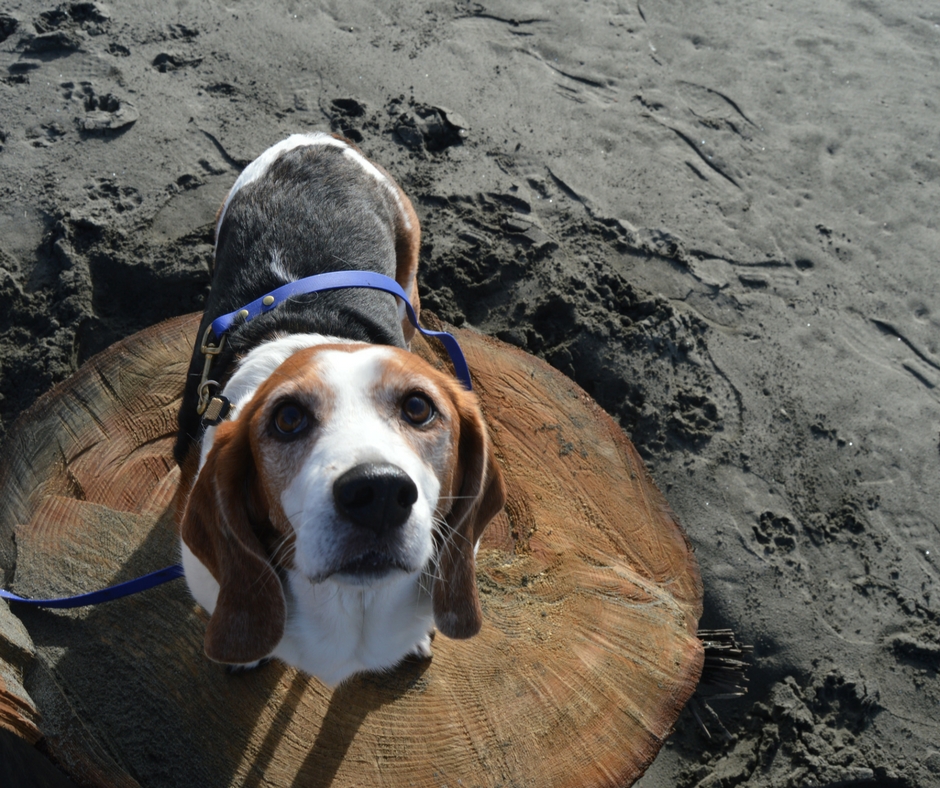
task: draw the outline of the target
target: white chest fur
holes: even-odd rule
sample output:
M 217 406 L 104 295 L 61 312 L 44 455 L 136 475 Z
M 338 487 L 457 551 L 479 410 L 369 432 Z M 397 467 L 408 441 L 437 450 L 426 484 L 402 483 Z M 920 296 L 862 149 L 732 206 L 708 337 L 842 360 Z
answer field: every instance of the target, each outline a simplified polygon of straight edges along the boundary
M 430 633 L 433 622 L 431 598 L 420 575 L 402 575 L 378 588 L 351 587 L 329 580 L 313 585 L 297 571 L 287 571 L 285 589 L 288 606 L 288 618 L 284 636 L 271 655 L 314 675 L 330 686 L 335 686 L 357 672 L 391 669 L 409 654 L 431 657 Z M 198 603 L 210 614 L 214 611 L 220 586 L 205 567 L 182 543 L 182 561 L 190 591 Z

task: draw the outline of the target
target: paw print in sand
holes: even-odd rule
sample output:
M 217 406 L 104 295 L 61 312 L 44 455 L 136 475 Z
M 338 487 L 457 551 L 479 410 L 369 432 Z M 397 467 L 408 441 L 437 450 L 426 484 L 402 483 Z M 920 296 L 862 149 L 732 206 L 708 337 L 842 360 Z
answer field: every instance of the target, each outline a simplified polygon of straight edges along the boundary
M 70 82 L 63 83 L 66 99 L 81 101 L 84 112 L 75 119 L 81 132 L 96 133 L 119 130 L 133 124 L 139 117 L 139 111 L 132 103 L 111 93 L 98 94 L 93 83 L 85 81 L 77 84 Z

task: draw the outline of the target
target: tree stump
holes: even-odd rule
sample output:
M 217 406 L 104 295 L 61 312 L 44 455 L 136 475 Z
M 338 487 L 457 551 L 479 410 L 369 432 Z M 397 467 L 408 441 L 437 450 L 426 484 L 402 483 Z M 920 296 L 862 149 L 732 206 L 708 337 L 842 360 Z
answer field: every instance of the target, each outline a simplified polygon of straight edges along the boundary
M 0 602 L 0 725 L 33 742 L 44 735 L 45 749 L 80 785 L 121 786 L 607 786 L 629 786 L 653 759 L 699 679 L 703 647 L 696 636 L 702 589 L 695 557 L 665 502 L 619 427 L 575 384 L 537 359 L 474 332 L 458 330 L 507 481 L 508 506 L 487 530 L 478 554 L 478 581 L 484 613 L 483 631 L 469 642 L 435 638 L 433 661 L 409 661 L 385 675 L 359 675 L 334 691 L 277 661 L 243 675 L 230 675 L 201 654 L 205 619 L 180 580 L 145 593 L 95 607 L 50 612 Z M 6 587 L 26 597 L 54 597 L 94 590 L 178 561 L 178 548 L 170 508 L 179 473 L 171 458 L 177 408 L 199 316 L 192 315 L 164 322 L 108 349 L 35 404 L 11 430 L 0 461 L 0 572 Z M 417 351 L 436 360 L 435 351 L 423 344 Z

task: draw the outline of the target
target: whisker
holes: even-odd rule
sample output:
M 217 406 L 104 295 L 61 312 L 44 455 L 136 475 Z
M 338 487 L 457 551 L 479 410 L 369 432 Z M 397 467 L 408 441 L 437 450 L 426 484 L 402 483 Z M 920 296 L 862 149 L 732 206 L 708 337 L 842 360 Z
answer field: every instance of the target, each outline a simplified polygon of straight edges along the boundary
M 469 537 L 453 528 L 447 521 L 441 518 L 433 518 L 432 521 L 439 531 L 445 538 L 445 542 L 449 539 L 459 538 L 463 540 L 469 545 L 473 546 Z
M 442 537 L 442 542 L 435 547 L 435 553 L 429 566 L 425 571 L 425 575 L 430 578 L 432 585 L 440 583 L 447 587 L 451 584 L 452 580 L 441 573 L 439 562 L 442 549 L 456 547 L 458 539 L 462 540 L 472 549 L 473 545 L 470 538 L 455 529 L 441 517 L 435 517 L 431 521 Z M 426 589 L 429 593 L 431 589 Z
M 290 539 L 294 534 L 288 533 L 279 538 L 272 547 L 271 554 L 271 562 L 280 565 L 285 564 L 287 558 L 291 557 L 296 551 L 296 540 Z

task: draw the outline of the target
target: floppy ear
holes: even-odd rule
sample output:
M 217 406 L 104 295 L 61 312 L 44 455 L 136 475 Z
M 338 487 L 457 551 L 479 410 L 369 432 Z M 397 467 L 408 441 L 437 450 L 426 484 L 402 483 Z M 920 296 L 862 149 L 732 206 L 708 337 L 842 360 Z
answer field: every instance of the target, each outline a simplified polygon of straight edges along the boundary
M 282 584 L 268 559 L 252 524 L 252 513 L 260 512 L 258 486 L 249 439 L 250 413 L 244 413 L 236 421 L 222 423 L 217 429 L 212 448 L 189 496 L 180 524 L 181 537 L 193 553 L 209 570 L 219 584 L 219 594 L 205 634 L 204 647 L 207 656 L 217 662 L 240 664 L 256 661 L 270 654 L 282 638 L 286 619 L 286 604 Z
M 462 639 L 474 636 L 482 626 L 482 615 L 475 575 L 475 548 L 488 523 L 502 509 L 506 497 L 504 483 L 482 418 L 473 395 L 462 392 L 458 404 L 460 433 L 455 481 L 452 487 L 453 505 L 446 517 L 447 531 L 442 537 L 432 595 L 435 624 L 441 632 L 451 638 Z
M 419 220 L 411 202 L 395 181 L 386 173 L 389 180 L 397 191 L 399 199 L 397 203 L 401 209 L 395 220 L 396 280 L 408 296 L 417 318 L 420 318 L 420 302 L 417 281 L 417 273 L 421 233 Z M 406 343 L 410 344 L 416 330 L 406 315 L 402 315 L 402 327 Z

